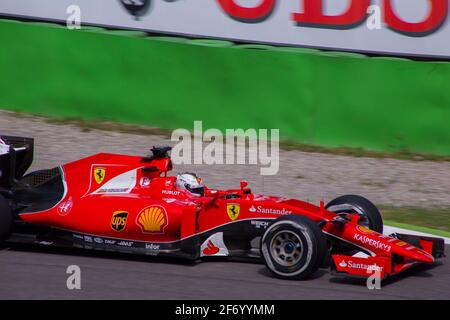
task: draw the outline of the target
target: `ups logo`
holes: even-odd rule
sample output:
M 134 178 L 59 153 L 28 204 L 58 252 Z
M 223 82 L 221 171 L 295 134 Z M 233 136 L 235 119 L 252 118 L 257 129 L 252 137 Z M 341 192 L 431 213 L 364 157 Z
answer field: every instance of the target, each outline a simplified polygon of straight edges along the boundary
M 111 221 L 111 225 L 112 229 L 118 232 L 119 232 L 125 229 L 128 216 L 128 212 L 122 211 L 116 211 L 115 213 L 114 211 Z

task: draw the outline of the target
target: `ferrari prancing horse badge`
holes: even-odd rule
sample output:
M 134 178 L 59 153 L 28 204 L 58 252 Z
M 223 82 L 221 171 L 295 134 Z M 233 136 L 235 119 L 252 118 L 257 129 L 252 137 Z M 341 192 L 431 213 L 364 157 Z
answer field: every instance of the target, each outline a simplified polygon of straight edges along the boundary
M 227 211 L 228 215 L 232 221 L 236 220 L 238 218 L 240 211 L 240 204 L 233 203 L 229 203 L 228 205 L 227 203 Z

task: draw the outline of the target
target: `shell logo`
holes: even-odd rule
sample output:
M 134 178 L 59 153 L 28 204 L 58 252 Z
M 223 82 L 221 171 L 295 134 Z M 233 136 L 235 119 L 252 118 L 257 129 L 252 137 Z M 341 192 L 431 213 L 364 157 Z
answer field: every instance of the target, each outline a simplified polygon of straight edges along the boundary
M 397 246 L 402 247 L 407 245 L 409 244 L 403 241 L 399 241 L 395 243 Z
M 357 228 L 360 232 L 367 234 L 377 234 L 377 232 L 360 225 L 358 225 Z
M 167 226 L 168 222 L 166 210 L 162 207 L 158 206 L 152 206 L 145 208 L 141 211 L 137 217 L 137 223 L 140 227 L 143 233 L 163 233 L 165 227 Z

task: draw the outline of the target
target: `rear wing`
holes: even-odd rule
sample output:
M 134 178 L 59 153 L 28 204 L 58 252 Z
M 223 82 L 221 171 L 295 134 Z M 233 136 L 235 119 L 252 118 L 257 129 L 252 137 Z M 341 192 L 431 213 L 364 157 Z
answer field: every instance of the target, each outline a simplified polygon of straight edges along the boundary
M 24 175 L 31 165 L 33 161 L 34 151 L 34 139 L 25 137 L 5 136 L 0 136 L 0 190 L 9 190 L 14 184 L 14 183 Z

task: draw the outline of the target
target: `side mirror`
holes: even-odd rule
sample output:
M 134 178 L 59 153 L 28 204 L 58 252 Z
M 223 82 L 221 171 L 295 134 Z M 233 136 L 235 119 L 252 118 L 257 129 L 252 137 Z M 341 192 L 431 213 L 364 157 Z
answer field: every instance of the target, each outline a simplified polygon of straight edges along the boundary
M 240 183 L 240 187 L 242 191 L 243 190 L 248 186 L 248 182 L 244 180 L 243 179 Z

